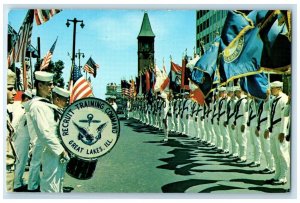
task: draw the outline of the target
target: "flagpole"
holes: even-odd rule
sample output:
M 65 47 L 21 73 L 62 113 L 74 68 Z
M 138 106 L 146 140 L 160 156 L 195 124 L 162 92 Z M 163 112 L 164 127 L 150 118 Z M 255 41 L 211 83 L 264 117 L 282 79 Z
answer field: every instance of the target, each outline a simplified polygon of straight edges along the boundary
M 34 85 L 33 81 L 33 77 L 32 64 L 32 54 L 30 51 L 30 66 L 31 80 L 31 89 L 33 89 Z
M 24 91 L 27 90 L 27 76 L 26 78 L 27 73 L 25 60 L 24 59 L 22 63 L 23 69 L 23 85 Z

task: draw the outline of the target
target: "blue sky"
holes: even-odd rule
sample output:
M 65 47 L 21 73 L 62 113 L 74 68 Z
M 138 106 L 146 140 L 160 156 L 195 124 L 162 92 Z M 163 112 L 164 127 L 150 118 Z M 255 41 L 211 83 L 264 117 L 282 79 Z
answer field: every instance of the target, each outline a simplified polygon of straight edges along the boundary
M 67 19 L 74 19 L 83 20 L 85 25 L 83 29 L 77 24 L 76 45 L 76 53 L 80 50 L 85 54 L 85 58 L 81 59 L 81 65 L 83 66 L 90 56 L 100 65 L 96 78 L 92 78 L 92 83 L 95 96 L 99 98 L 105 98 L 106 87 L 107 83 L 114 82 L 119 84 L 121 79 L 127 79 L 134 78 L 137 74 L 137 38 L 144 14 L 144 10 L 81 10 L 65 9 L 56 15 L 49 21 L 39 26 L 34 23 L 32 38 L 32 45 L 36 47 L 37 41 L 37 37 L 41 37 L 41 56 L 43 57 L 50 48 L 57 37 L 58 39 L 52 60 L 54 61 L 61 60 L 65 63 L 64 76 L 65 82 L 69 80 L 71 63 L 73 31 L 73 23 L 70 27 L 66 27 L 66 23 Z M 157 65 L 161 68 L 164 60 L 168 72 L 170 68 L 170 54 L 175 63 L 181 64 L 181 59 L 186 47 L 188 51 L 188 55 L 192 55 L 194 47 L 196 43 L 196 14 L 195 10 L 147 10 L 152 28 L 155 35 L 155 56 Z M 22 10 L 14 9 L 9 12 L 8 19 L 9 24 L 17 31 L 18 31 L 28 10 Z M 76 62 L 78 65 L 78 58 Z

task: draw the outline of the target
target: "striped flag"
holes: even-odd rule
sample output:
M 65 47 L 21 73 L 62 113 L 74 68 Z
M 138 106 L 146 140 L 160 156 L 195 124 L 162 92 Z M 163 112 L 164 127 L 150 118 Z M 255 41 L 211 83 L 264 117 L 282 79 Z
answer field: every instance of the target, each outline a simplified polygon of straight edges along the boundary
M 33 10 L 28 10 L 28 11 L 22 25 L 19 30 L 16 41 L 13 46 L 8 55 L 9 61 L 8 60 L 9 65 L 10 65 L 15 62 L 23 62 L 25 58 L 27 47 L 31 42 L 32 29 L 33 25 Z
M 47 9 L 49 10 L 41 9 L 34 9 L 34 15 L 36 22 L 37 25 L 40 25 L 46 22 L 56 14 L 60 12 L 62 10 L 60 9 Z
M 72 76 L 70 84 L 70 93 L 71 91 L 70 100 L 70 104 L 79 99 L 89 97 L 89 96 L 93 95 L 92 89 L 89 83 L 83 76 L 80 71 L 80 69 L 78 66 L 74 65 Z
M 130 91 L 129 90 L 131 86 L 131 84 L 126 80 L 122 80 L 121 82 L 122 94 L 123 96 L 128 97 L 130 96 Z
M 93 75 L 95 79 L 97 72 L 97 68 L 99 68 L 99 65 L 90 57 L 86 63 L 84 67 L 84 71 L 86 71 L 88 73 Z
M 56 39 L 50 50 L 49 50 L 44 58 L 42 63 L 40 67 L 40 69 L 41 71 L 47 69 L 48 66 L 51 60 L 56 44 L 58 38 L 56 38 Z

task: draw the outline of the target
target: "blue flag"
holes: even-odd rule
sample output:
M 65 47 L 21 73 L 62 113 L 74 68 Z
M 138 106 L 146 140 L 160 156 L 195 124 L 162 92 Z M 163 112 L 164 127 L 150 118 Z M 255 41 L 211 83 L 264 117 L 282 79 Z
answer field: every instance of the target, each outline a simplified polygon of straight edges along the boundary
M 263 48 L 263 44 L 259 37 L 259 28 L 255 26 L 253 21 L 250 17 L 257 16 L 258 12 L 257 11 L 253 11 L 248 14 L 248 16 L 242 13 L 234 11 L 229 11 L 222 31 L 220 47 L 220 52 L 222 53 L 220 59 L 220 65 L 219 69 L 220 77 L 221 82 L 227 82 L 228 80 L 237 78 L 257 73 L 260 68 L 261 58 Z
M 268 87 L 268 79 L 265 73 L 258 73 L 260 74 L 251 75 L 246 77 L 240 78 L 240 85 L 242 89 L 246 92 L 247 92 L 253 96 L 260 99 L 266 99 L 267 95 L 266 94 Z
M 262 56 L 261 66 L 264 67 L 282 71 L 284 71 L 287 69 L 283 67 L 291 64 L 291 47 L 290 32 L 288 26 L 288 22 L 287 18 L 289 11 L 281 11 L 277 10 L 271 12 L 268 17 L 262 25 L 259 33 L 264 45 L 263 58 Z
M 220 42 L 220 36 L 217 36 L 214 41 L 214 42 L 210 47 L 196 63 L 194 68 L 191 73 L 190 79 L 201 89 L 204 95 L 208 95 L 206 94 L 211 90 L 213 82 L 214 82 L 214 74 L 216 70 L 217 66 L 218 54 Z

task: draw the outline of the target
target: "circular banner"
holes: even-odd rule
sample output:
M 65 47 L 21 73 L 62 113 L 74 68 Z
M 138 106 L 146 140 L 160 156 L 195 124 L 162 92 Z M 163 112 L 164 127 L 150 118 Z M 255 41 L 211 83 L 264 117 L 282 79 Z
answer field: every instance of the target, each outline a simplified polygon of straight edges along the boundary
M 84 98 L 76 101 L 66 108 L 63 114 L 59 124 L 59 132 L 63 143 L 67 150 L 72 153 L 78 157 L 85 159 L 94 159 L 102 156 L 107 153 L 113 148 L 117 141 L 119 136 L 120 128 L 118 117 L 111 105 L 104 101 L 100 99 L 96 98 Z

